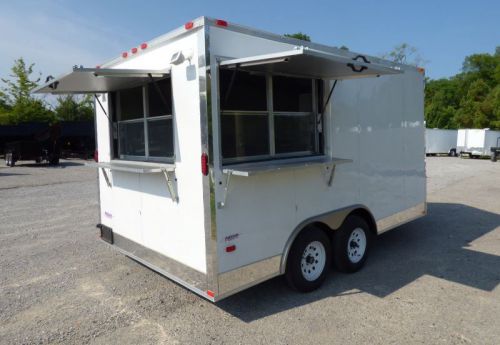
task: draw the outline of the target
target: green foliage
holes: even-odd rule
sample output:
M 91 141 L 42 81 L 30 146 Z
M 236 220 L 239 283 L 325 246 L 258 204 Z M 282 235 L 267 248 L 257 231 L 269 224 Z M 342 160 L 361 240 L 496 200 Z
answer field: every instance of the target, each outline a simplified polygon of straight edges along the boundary
M 15 124 L 23 122 L 53 122 L 55 119 L 53 112 L 49 110 L 45 102 L 32 96 L 30 91 L 38 85 L 40 78 L 32 79 L 34 64 L 27 65 L 22 58 L 15 60 L 8 79 L 1 79 L 5 86 L 0 90 L 0 123 L 7 124 Z
M 285 37 L 295 38 L 301 40 L 307 41 L 310 42 L 311 40 L 310 36 L 301 32 L 296 32 L 298 33 L 290 34 L 284 34 Z
M 93 101 L 91 95 L 87 95 L 80 99 L 72 95 L 64 95 L 57 98 L 58 103 L 54 111 L 58 119 L 64 121 L 78 121 L 89 120 L 93 119 L 94 110 L 93 109 Z
M 500 47 L 497 47 L 494 54 L 476 54 L 466 57 L 463 64 L 462 72 L 448 79 L 427 80 L 425 92 L 425 115 L 427 127 L 432 128 L 483 128 L 500 129 Z

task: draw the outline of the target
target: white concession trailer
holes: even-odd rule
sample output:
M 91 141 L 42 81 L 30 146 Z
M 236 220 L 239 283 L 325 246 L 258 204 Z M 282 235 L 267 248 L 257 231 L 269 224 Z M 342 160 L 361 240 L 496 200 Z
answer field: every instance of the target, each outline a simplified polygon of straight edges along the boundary
M 300 291 L 311 291 L 323 283 L 332 262 L 340 271 L 353 272 L 362 267 L 373 239 L 376 235 L 426 214 L 426 181 L 424 156 L 423 70 L 336 48 L 289 38 L 202 16 L 167 34 L 145 43 L 96 68 L 75 67 L 72 72 L 52 80 L 36 91 L 44 93 L 95 93 L 98 158 L 98 173 L 101 238 L 121 252 L 212 301 L 216 301 L 273 277 L 284 274 L 291 285 Z
M 457 136 L 458 130 L 454 129 L 447 129 L 429 128 L 425 128 L 425 151 L 427 155 L 446 154 L 450 156 L 457 156 L 457 151 L 456 149 L 457 145 Z

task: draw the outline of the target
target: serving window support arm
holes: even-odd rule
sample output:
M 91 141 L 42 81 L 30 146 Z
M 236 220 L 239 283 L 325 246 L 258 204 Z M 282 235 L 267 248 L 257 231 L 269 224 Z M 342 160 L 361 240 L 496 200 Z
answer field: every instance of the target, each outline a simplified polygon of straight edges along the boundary
M 172 200 L 172 201 L 177 202 L 179 200 L 177 192 L 175 187 L 174 184 L 175 177 L 174 176 L 175 171 L 173 171 L 165 169 L 161 169 L 161 171 L 165 177 L 166 181 L 167 188 L 171 196 Z

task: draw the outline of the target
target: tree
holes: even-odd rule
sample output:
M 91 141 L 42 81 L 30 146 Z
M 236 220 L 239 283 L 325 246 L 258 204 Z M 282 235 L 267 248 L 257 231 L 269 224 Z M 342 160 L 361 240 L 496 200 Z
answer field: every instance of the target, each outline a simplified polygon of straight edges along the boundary
M 398 63 L 416 66 L 422 66 L 428 62 L 422 58 L 418 52 L 417 48 L 413 47 L 406 43 L 401 43 L 403 44 L 396 45 L 390 52 L 382 54 L 382 58 Z
M 32 79 L 34 64 L 26 65 L 22 57 L 14 61 L 14 65 L 11 69 L 12 73 L 8 79 L 2 78 L 1 80 L 6 85 L 2 88 L 0 96 L 0 102 L 3 106 L 3 110 L 0 110 L 3 114 L 3 121 L 8 118 L 7 122 L 12 123 L 28 122 L 33 121 L 46 122 L 50 122 L 54 121 L 54 115 L 47 107 L 45 103 L 41 100 L 33 97 L 30 92 L 34 88 L 38 85 L 40 78 Z
M 57 98 L 58 103 L 54 110 L 58 120 L 67 121 L 77 121 L 92 120 L 94 112 L 93 108 L 92 95 L 87 95 L 82 98 L 78 98 L 73 95 L 64 95 Z
M 450 78 L 426 81 L 425 96 L 425 119 L 428 127 L 449 128 L 483 128 L 500 129 L 500 47 L 496 47 L 494 54 L 475 54 L 465 57 L 462 72 Z
M 310 36 L 301 32 L 296 32 L 298 33 L 290 34 L 284 34 L 285 37 L 288 37 L 297 39 L 310 42 L 311 40 Z

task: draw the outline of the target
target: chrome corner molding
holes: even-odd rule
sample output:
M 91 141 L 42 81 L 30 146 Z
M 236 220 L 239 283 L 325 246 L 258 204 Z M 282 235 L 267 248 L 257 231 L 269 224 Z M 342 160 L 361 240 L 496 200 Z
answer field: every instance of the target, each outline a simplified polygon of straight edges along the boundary
M 110 245 L 125 255 L 135 260 L 179 284 L 206 298 L 207 282 L 206 275 L 198 271 L 175 260 L 143 246 L 124 237 L 116 233 L 113 233 L 114 244 Z
M 377 234 L 381 234 L 396 227 L 408 222 L 424 216 L 427 214 L 427 205 L 425 201 L 413 207 L 407 209 L 385 218 L 376 221 L 378 232 L 377 230 Z
M 219 274 L 219 294 L 216 298 L 216 301 L 220 300 L 238 292 L 274 277 L 280 275 L 280 269 L 281 255 L 277 255 L 242 267 L 234 270 Z
M 294 241 L 300 231 L 309 225 L 315 223 L 322 223 L 328 226 L 332 230 L 337 230 L 341 226 L 345 219 L 349 214 L 355 210 L 362 209 L 366 211 L 371 217 L 374 225 L 375 223 L 372 214 L 366 206 L 357 204 L 334 210 L 315 216 L 309 218 L 299 223 L 291 234 L 285 245 L 283 252 L 282 259 L 280 265 L 280 273 L 284 275 L 286 268 L 286 263 L 289 252 Z
M 211 66 L 209 26 L 204 25 L 202 30 L 198 39 L 198 46 L 199 56 L 203 51 L 203 59 L 200 55 L 200 62 L 198 74 L 199 78 L 200 104 L 200 119 L 202 138 L 202 152 L 207 153 L 209 160 L 209 165 L 212 171 L 208 175 L 203 177 L 203 192 L 204 214 L 205 239 L 207 283 L 207 289 L 213 292 L 216 297 L 218 294 L 218 268 L 217 245 L 217 229 L 215 199 L 215 192 L 216 188 L 214 179 L 211 176 L 216 168 L 215 159 L 218 151 L 214 149 L 213 110 L 211 105 L 213 101 L 212 87 L 212 80 L 208 71 Z

